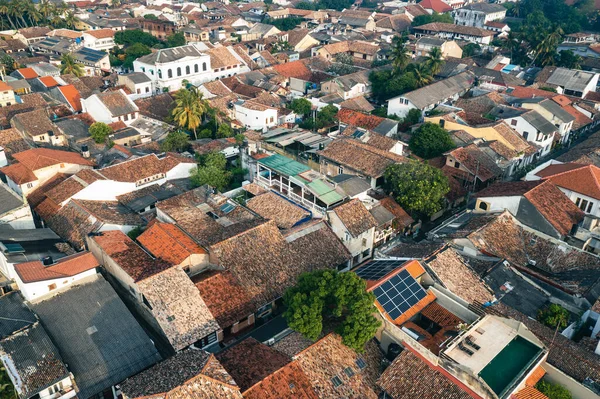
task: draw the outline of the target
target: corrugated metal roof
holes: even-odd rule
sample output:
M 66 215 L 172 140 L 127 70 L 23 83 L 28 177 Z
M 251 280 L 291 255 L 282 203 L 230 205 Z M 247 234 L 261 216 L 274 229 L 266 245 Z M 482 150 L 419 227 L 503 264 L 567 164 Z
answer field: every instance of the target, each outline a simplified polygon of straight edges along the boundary
M 271 156 L 260 160 L 258 162 L 263 165 L 283 175 L 288 176 L 294 176 L 305 171 L 306 171 L 311 169 L 307 166 L 284 156 L 279 154 L 275 154 Z

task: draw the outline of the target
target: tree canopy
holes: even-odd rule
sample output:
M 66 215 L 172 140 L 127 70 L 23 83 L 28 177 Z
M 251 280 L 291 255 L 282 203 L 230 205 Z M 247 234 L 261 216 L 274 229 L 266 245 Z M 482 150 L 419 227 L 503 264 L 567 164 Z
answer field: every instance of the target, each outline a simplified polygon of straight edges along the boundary
M 387 190 L 406 211 L 429 216 L 443 209 L 444 197 L 450 190 L 447 177 L 438 169 L 426 164 L 413 161 L 407 163 L 391 165 L 386 171 L 384 176 L 386 181 L 385 186 Z
M 175 106 L 172 111 L 172 115 L 175 122 L 179 127 L 192 132 L 196 140 L 196 130 L 201 124 L 203 116 L 208 111 L 209 107 L 202 94 L 196 87 L 193 86 L 189 88 L 183 88 L 178 91 L 175 96 Z
M 366 282 L 352 272 L 340 273 L 334 270 L 323 270 L 314 272 L 302 274 L 295 286 L 288 289 L 284 295 L 284 301 L 286 308 L 284 315 L 290 328 L 300 333 L 311 340 L 317 340 L 322 332 L 324 320 L 337 326 L 336 332 L 340 334 L 345 345 L 359 352 L 363 351 L 365 345 L 374 335 L 381 323 L 372 315 L 378 311 L 374 305 L 374 295 L 366 290 Z
M 573 399 L 572 394 L 564 387 L 558 384 L 554 384 L 543 380 L 536 384 L 535 388 L 550 399 Z
M 95 142 L 100 144 L 101 143 L 105 143 L 107 138 L 113 131 L 111 127 L 105 123 L 101 122 L 95 122 L 89 127 L 89 131 L 90 135 Z
M 77 62 L 71 53 L 66 53 L 61 56 L 61 64 L 60 68 L 61 74 L 71 74 L 79 77 L 84 76 L 85 72 L 83 64 Z
M 313 120 L 313 118 L 306 118 L 299 126 L 305 129 L 319 129 L 333 125 L 337 120 L 337 116 L 338 108 L 333 105 L 328 105 L 324 107 L 317 113 L 316 120 Z
M 441 155 L 445 152 L 455 147 L 455 145 L 448 132 L 437 124 L 426 122 L 417 129 L 410 138 L 409 145 L 410 149 L 418 156 L 426 159 L 430 159 Z
M 568 310 L 557 304 L 551 304 L 546 307 L 538 312 L 537 320 L 549 327 L 562 329 L 566 327 L 569 321 L 570 316 Z
M 167 36 L 166 43 L 167 47 L 175 47 L 182 46 L 186 44 L 186 41 L 183 33 L 181 32 L 177 32 Z
M 302 116 L 304 116 L 309 115 L 312 109 L 312 103 L 308 100 L 305 98 L 297 98 L 291 101 L 290 107 L 297 115 Z
M 422 15 L 416 16 L 413 20 L 411 24 L 413 26 L 419 26 L 434 22 L 449 23 L 455 23 L 451 15 L 446 13 L 442 14 L 439 14 L 435 12 L 430 15 Z
M 163 151 L 170 152 L 176 151 L 177 152 L 183 152 L 189 148 L 189 137 L 186 133 L 181 130 L 176 130 L 169 132 L 165 140 L 161 144 L 161 148 Z
M 159 40 L 149 33 L 145 32 L 140 29 L 133 29 L 131 30 L 116 31 L 114 39 L 115 43 L 123 45 L 128 46 L 138 43 L 142 44 L 148 47 L 151 47 L 159 43 Z
M 227 171 L 226 168 L 227 162 L 225 156 L 219 152 L 212 152 L 201 158 L 201 164 L 191 172 L 190 181 L 195 188 L 206 184 L 217 189 L 217 190 L 222 191 L 228 186 L 231 180 L 232 176 L 231 172 Z
M 299 17 L 286 17 L 288 18 L 271 19 L 267 19 L 262 23 L 273 25 L 278 29 L 282 31 L 287 31 L 291 30 L 300 25 L 303 19 Z

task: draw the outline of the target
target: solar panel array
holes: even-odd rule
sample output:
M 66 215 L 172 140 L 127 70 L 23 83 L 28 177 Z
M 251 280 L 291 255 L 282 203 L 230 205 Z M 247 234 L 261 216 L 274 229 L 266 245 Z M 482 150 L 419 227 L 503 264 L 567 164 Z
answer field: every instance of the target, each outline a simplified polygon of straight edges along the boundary
M 76 52 L 85 58 L 83 59 L 93 62 L 97 62 L 99 61 L 106 56 L 106 53 L 96 50 L 88 48 L 83 47 Z
M 393 321 L 416 304 L 426 296 L 425 289 L 405 270 L 403 270 L 378 287 L 373 291 L 378 302 Z
M 379 280 L 389 273 L 401 267 L 406 261 L 404 260 L 374 260 L 369 262 L 363 266 L 359 267 L 355 272 L 362 279 L 374 281 Z

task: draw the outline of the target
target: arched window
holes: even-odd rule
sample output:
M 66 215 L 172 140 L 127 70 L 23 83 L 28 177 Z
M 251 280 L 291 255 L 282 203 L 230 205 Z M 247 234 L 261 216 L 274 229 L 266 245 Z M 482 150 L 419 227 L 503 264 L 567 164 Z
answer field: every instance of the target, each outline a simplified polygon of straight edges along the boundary
M 173 77 L 172 70 L 170 69 L 168 69 L 168 78 L 172 78 Z
M 197 73 L 199 72 L 199 68 L 198 64 L 195 64 L 194 67 L 194 72 Z
M 190 66 L 188 66 L 190 65 L 186 66 L 186 75 L 189 75 L 191 73 L 190 70 Z
M 161 80 L 162 78 L 162 72 L 159 68 L 158 72 L 158 76 Z
M 181 76 L 181 68 L 179 67 L 177 67 L 177 76 Z
M 203 71 L 206 71 L 207 70 L 207 66 L 205 61 L 202 65 L 203 67 Z

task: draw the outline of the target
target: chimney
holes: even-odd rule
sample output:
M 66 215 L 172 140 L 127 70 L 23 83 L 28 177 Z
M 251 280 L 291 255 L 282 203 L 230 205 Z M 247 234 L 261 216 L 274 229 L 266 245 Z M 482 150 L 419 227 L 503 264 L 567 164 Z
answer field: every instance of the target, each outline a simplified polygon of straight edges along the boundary
M 42 259 L 43 266 L 49 266 L 53 264 L 53 258 L 51 256 L 47 256 Z
M 84 158 L 88 158 L 90 157 L 90 153 L 89 150 L 88 145 L 82 145 L 81 147 L 82 155 Z

